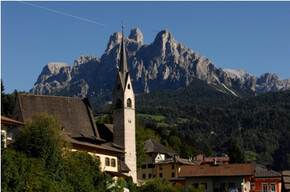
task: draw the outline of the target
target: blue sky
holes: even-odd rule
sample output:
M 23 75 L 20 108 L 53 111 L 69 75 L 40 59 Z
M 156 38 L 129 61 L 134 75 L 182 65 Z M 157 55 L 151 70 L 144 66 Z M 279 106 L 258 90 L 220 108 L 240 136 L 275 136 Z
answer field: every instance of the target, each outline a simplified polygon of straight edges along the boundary
M 64 62 L 72 66 L 75 59 L 82 55 L 87 54 L 99 57 L 104 53 L 110 36 L 114 32 L 121 31 L 121 20 L 125 21 L 125 35 L 128 36 L 131 28 L 138 27 L 144 35 L 144 44 L 151 44 L 158 32 L 165 29 L 170 30 L 175 39 L 198 53 L 207 57 L 219 68 L 242 69 L 258 76 L 265 72 L 276 73 L 283 79 L 290 78 L 290 2 L 227 2 L 163 2 L 139 2 L 121 2 L 105 2 L 91 1 L 85 2 L 67 1 L 59 2 L 55 1 L 47 2 L 34 1 L 29 3 L 16 1 L 12 2 L 1 1 L 1 75 L 5 88 L 5 93 L 11 93 L 16 89 L 20 91 L 28 91 L 32 88 L 44 66 L 51 62 Z

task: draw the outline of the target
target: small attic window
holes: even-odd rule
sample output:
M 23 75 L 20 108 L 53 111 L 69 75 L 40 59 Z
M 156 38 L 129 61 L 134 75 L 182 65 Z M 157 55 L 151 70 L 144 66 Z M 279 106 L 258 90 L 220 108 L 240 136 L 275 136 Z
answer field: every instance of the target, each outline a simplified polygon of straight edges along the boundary
M 129 83 L 127 87 L 128 87 L 129 90 L 131 87 Z
M 120 84 L 117 84 L 117 89 L 118 91 L 121 87 Z

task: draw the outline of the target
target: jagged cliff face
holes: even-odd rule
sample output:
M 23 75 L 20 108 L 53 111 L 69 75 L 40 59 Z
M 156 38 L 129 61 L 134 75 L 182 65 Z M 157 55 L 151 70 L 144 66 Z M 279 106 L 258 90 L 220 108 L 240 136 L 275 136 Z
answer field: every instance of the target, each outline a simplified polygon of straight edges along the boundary
M 221 91 L 238 96 L 237 88 L 250 90 L 254 92 L 264 93 L 270 91 L 276 91 L 290 89 L 290 79 L 282 80 L 275 74 L 265 73 L 260 78 L 250 74 L 242 70 L 235 70 L 216 68 L 213 62 L 205 57 L 198 54 L 175 40 L 169 31 L 165 30 L 158 33 L 153 43 L 149 45 L 143 45 L 143 36 L 140 30 L 136 28 L 131 30 L 129 37 L 125 39 L 128 64 L 135 93 L 146 93 L 160 89 L 174 89 L 186 86 L 190 84 L 194 78 L 198 78 L 207 82 Z M 51 94 L 72 96 L 85 97 L 97 96 L 105 92 L 111 93 L 113 89 L 119 63 L 119 53 L 122 33 L 114 33 L 110 37 L 105 53 L 99 58 L 92 56 L 81 56 L 75 60 L 73 67 L 63 63 L 49 63 L 43 70 L 34 86 L 30 91 L 34 94 Z

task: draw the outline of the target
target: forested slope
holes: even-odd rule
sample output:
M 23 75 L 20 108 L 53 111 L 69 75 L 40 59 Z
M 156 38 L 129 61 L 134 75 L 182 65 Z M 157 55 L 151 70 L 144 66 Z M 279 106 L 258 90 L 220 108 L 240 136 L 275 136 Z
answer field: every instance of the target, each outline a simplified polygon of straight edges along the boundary
M 238 98 L 215 90 L 200 82 L 192 86 L 173 91 L 169 90 L 159 91 L 149 94 L 137 96 L 136 101 L 137 113 L 156 114 L 161 114 L 165 116 L 165 122 L 170 126 L 164 127 L 158 127 L 155 120 L 147 118 L 141 118 L 141 122 L 146 126 L 153 129 L 163 137 L 164 142 L 166 141 L 176 150 L 181 152 L 181 156 L 188 157 L 209 148 L 216 154 L 227 153 L 230 145 L 232 141 L 236 141 L 239 146 L 246 152 L 246 160 L 253 161 L 264 164 L 272 164 L 276 170 L 290 169 L 290 143 L 289 139 L 290 133 L 290 91 L 276 92 L 264 94 L 258 96 L 247 98 Z M 178 136 L 183 145 L 179 145 L 170 141 L 170 135 L 168 131 L 173 129 L 177 129 L 175 135 Z M 180 121 L 180 117 L 187 120 Z

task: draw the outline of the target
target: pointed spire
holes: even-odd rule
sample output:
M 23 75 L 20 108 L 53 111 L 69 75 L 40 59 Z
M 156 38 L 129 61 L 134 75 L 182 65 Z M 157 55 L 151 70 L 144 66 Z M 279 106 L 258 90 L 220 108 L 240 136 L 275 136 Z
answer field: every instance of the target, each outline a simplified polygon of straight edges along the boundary
M 119 70 L 120 72 L 124 73 L 128 72 L 127 65 L 126 53 L 125 49 L 124 34 L 124 25 L 122 20 L 122 40 L 121 44 L 120 57 L 120 65 Z

